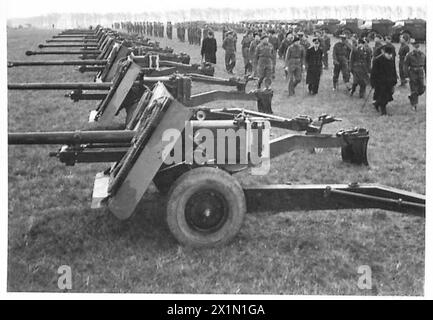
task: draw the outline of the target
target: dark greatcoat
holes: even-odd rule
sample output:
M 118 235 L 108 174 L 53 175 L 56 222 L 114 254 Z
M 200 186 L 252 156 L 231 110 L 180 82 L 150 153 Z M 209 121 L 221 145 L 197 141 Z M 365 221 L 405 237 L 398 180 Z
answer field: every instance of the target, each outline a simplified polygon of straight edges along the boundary
M 216 64 L 216 56 L 217 46 L 216 39 L 214 38 L 210 38 L 206 37 L 202 42 L 201 53 L 202 56 L 204 56 L 205 62 Z
M 306 51 L 306 61 L 307 69 L 306 84 L 315 84 L 319 82 L 322 71 L 322 61 L 323 51 L 319 48 L 318 47 L 317 52 L 313 46 Z
M 374 96 L 374 100 L 380 105 L 386 105 L 388 102 L 393 100 L 392 94 L 393 96 L 394 87 L 397 82 L 397 75 L 396 71 L 395 62 L 393 59 L 388 60 L 384 56 L 380 56 L 373 60 L 373 64 L 371 74 L 371 86 L 375 89 Z

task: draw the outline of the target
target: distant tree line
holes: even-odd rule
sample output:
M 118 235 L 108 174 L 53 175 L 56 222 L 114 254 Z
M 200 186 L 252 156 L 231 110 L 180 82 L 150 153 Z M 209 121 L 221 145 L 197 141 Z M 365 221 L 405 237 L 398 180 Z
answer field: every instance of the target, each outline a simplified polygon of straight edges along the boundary
M 373 19 L 377 19 L 381 18 L 395 20 L 411 18 L 417 18 L 426 19 L 426 7 L 399 6 L 346 5 L 348 6 L 322 6 L 298 7 L 253 9 L 239 8 L 223 8 L 189 9 L 162 12 L 160 11 L 137 13 L 109 13 L 105 14 L 89 13 L 57 13 L 34 17 L 9 19 L 7 23 L 9 27 L 15 27 L 28 24 L 34 27 L 43 28 L 50 28 L 54 26 L 61 29 L 68 28 L 86 27 L 99 24 L 105 26 L 110 27 L 114 21 L 167 21 L 178 22 L 203 20 L 211 22 L 235 22 L 245 20 L 261 20 L 319 19 L 332 18 L 341 19 L 350 18 Z

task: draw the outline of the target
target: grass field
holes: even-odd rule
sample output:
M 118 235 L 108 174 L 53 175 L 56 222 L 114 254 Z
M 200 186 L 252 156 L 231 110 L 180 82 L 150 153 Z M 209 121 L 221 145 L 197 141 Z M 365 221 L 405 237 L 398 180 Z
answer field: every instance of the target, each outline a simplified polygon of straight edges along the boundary
M 193 250 L 179 246 L 166 227 L 164 220 L 164 200 L 157 193 L 150 191 L 141 213 L 126 221 L 119 221 L 106 210 L 89 210 L 94 174 L 106 168 L 106 164 L 83 164 L 67 167 L 47 155 L 56 147 L 40 146 L 9 146 L 8 151 L 8 231 L 8 291 L 42 291 L 57 292 L 58 266 L 68 265 L 72 268 L 73 292 L 206 293 L 247 294 L 411 295 L 422 295 L 424 291 L 424 266 L 425 220 L 380 210 L 352 210 L 305 212 L 266 212 L 248 215 L 240 233 L 230 245 L 209 250 Z M 274 90 L 273 109 L 277 114 L 291 117 L 302 114 L 316 117 L 326 112 L 344 120 L 327 126 L 324 132 L 335 133 L 341 128 L 364 127 L 370 131 L 369 156 L 370 167 L 357 167 L 343 163 L 338 149 L 325 150 L 320 154 L 298 151 L 284 155 L 272 161 L 270 174 L 262 177 L 241 173 L 238 178 L 245 184 L 266 183 L 348 183 L 356 181 L 363 183 L 378 183 L 425 194 L 426 107 L 424 95 L 421 99 L 418 112 L 411 112 L 408 100 L 409 88 L 397 88 L 393 101 L 389 106 L 390 117 L 380 117 L 369 102 L 362 110 L 363 101 L 340 90 L 332 93 L 331 69 L 324 71 L 318 95 L 313 97 L 306 95 L 306 87 L 299 85 L 295 97 L 288 98 L 287 84 L 283 78 L 282 61 L 278 61 Z M 10 132 L 24 131 L 74 130 L 86 127 L 89 111 L 96 105 L 95 101 L 74 103 L 63 97 L 63 91 L 10 91 L 8 97 L 8 124 Z M 8 82 L 45 82 L 92 81 L 91 74 L 81 74 L 72 67 L 18 68 L 8 69 Z M 56 34 L 60 30 L 8 30 L 8 60 L 59 59 L 55 56 L 26 57 L 23 53 Z M 192 64 L 200 61 L 200 47 L 160 38 L 161 44 L 190 54 Z M 369 290 L 358 289 L 358 268 L 368 264 L 372 270 L 373 288 Z M 216 76 L 228 77 L 224 70 L 220 33 L 216 33 L 218 44 Z M 220 102 L 212 105 L 245 107 L 256 110 L 255 104 L 244 102 Z M 238 53 L 236 71 L 239 76 L 243 73 L 242 57 Z M 193 90 L 200 92 L 211 87 L 198 84 Z M 65 60 L 77 57 L 63 56 Z

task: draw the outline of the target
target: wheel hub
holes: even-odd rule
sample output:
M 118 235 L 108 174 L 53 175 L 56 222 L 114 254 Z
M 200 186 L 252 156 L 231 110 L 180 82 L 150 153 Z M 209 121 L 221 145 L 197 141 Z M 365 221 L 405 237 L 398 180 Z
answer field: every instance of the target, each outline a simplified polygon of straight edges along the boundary
M 187 224 L 192 228 L 200 232 L 207 233 L 211 233 L 220 229 L 226 221 L 228 216 L 228 206 L 226 201 L 220 193 L 214 190 L 203 190 L 192 195 L 188 200 L 185 207 L 185 216 Z

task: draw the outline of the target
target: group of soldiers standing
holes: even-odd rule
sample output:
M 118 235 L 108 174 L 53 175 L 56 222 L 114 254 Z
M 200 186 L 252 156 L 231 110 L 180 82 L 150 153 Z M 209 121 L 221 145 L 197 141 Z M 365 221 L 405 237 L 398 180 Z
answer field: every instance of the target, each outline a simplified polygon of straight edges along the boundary
M 194 45 L 201 45 L 202 35 L 203 31 L 201 27 L 196 23 L 190 23 L 192 22 L 188 23 L 180 23 L 176 25 L 177 35 L 178 39 L 182 42 L 185 42 L 187 37 L 189 44 Z
M 112 24 L 113 29 L 122 29 L 129 33 L 133 33 L 157 37 L 162 38 L 164 37 L 164 31 L 165 27 L 163 22 L 144 22 L 146 21 L 138 22 L 134 22 L 128 21 L 126 22 L 116 22 Z M 170 40 L 172 37 L 172 26 L 169 21 L 167 24 L 167 36 Z

